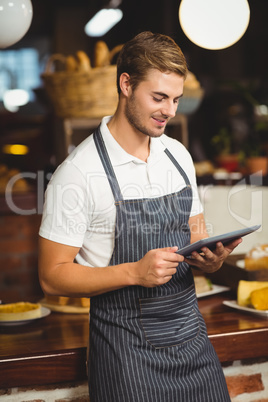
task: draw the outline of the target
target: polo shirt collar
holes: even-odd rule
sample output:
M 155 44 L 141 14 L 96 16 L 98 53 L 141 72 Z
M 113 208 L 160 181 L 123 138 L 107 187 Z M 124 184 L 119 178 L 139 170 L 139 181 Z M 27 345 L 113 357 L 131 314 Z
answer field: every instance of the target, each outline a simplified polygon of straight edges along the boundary
M 107 116 L 102 119 L 101 126 L 100 128 L 109 156 L 113 166 L 118 166 L 126 164 L 132 162 L 138 164 L 144 164 L 147 163 L 126 152 L 118 143 L 114 138 L 108 129 L 107 124 L 112 116 Z M 161 137 L 156 138 L 151 138 L 150 143 L 150 154 L 148 159 L 152 160 L 153 159 L 158 158 L 159 155 L 163 153 L 166 148 L 161 139 Z

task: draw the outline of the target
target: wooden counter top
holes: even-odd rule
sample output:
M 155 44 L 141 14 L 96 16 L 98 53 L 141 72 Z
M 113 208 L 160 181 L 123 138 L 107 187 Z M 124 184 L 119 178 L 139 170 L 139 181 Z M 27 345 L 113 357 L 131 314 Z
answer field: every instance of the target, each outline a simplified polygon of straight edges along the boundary
M 65 314 L 52 312 L 49 316 L 26 325 L 8 327 L 4 326 L 0 327 L 0 369 L 3 375 L 0 375 L 0 388 L 31 385 L 38 384 L 38 385 L 71 381 L 80 381 L 86 378 L 86 350 L 88 341 L 89 327 L 87 314 Z
M 215 296 L 199 299 L 199 304 L 200 310 L 205 320 L 209 337 L 218 355 L 221 362 L 230 362 L 236 360 L 255 358 L 268 356 L 268 318 L 261 316 L 238 311 L 222 304 L 223 300 L 231 300 L 235 298 L 233 293 L 229 292 Z
M 65 314 L 52 312 L 49 316 L 26 325 L 8 327 L 0 326 L 0 366 L 2 375 L 0 375 L 0 388 L 5 388 L 18 386 L 50 384 L 71 381 L 80 381 L 86 379 L 86 354 L 89 330 L 87 314 Z M 225 362 L 243 359 L 268 356 L 268 318 L 242 313 L 223 305 L 222 301 L 234 298 L 230 292 L 199 299 L 199 306 L 207 325 L 209 337 L 216 350 L 221 362 Z

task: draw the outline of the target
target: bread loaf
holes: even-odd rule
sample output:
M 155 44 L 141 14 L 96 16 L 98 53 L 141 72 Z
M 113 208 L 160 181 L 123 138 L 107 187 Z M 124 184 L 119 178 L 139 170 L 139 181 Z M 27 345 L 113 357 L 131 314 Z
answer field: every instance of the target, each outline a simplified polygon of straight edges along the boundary
M 94 49 L 94 61 L 95 67 L 102 67 L 106 66 L 110 64 L 109 53 L 109 49 L 107 45 L 104 41 L 97 41 L 97 42 Z
M 78 68 L 78 63 L 75 58 L 74 56 L 70 55 L 66 57 L 66 70 L 69 71 L 76 71 Z
M 254 247 L 246 254 L 245 259 L 245 269 L 250 271 L 253 270 L 268 269 L 268 244 L 261 244 L 263 245 L 258 245 Z
M 91 67 L 90 59 L 89 58 L 85 52 L 81 50 L 78 50 L 76 53 L 76 54 L 78 61 L 78 71 L 82 71 L 86 72 L 90 71 Z

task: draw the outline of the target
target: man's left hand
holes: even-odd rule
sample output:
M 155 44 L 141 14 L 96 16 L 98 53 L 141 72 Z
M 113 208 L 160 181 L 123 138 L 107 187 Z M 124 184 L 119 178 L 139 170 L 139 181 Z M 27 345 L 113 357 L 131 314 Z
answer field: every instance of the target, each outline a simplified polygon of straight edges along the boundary
M 212 273 L 220 269 L 224 261 L 229 255 L 243 240 L 240 238 L 224 246 L 221 242 L 217 242 L 216 249 L 212 251 L 206 247 L 201 248 L 202 254 L 197 253 L 199 252 L 194 252 L 191 254 L 191 258 L 185 258 L 185 262 L 194 267 L 208 273 Z

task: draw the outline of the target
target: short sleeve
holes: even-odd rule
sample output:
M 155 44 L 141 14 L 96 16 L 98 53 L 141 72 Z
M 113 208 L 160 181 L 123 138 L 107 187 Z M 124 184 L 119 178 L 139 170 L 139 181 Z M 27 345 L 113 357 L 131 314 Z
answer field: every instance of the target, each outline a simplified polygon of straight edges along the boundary
M 63 162 L 53 175 L 46 189 L 42 220 L 39 232 L 40 236 L 59 243 L 76 247 L 81 247 L 88 227 L 90 224 L 90 197 L 85 178 L 83 174 L 74 164 L 67 162 Z

